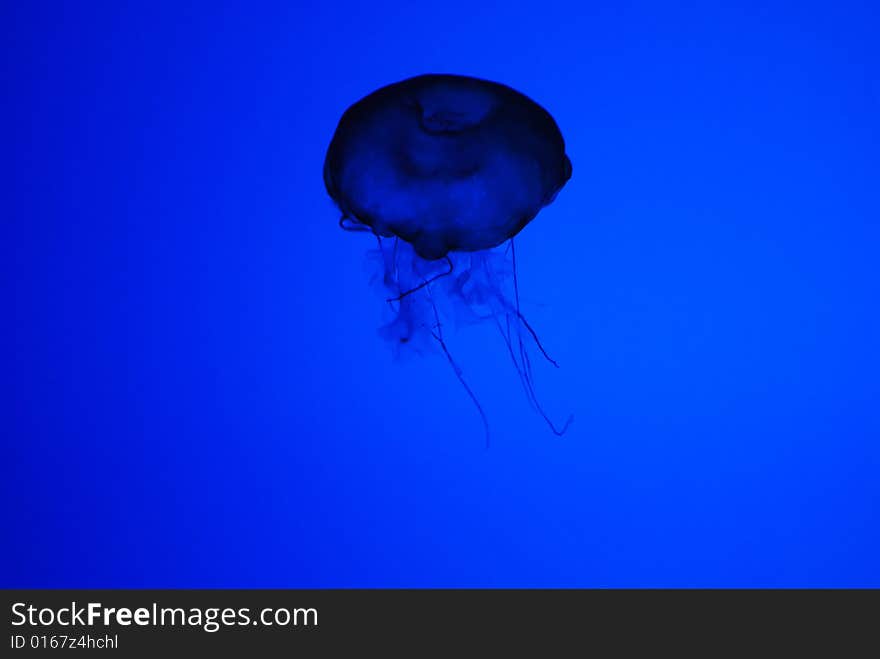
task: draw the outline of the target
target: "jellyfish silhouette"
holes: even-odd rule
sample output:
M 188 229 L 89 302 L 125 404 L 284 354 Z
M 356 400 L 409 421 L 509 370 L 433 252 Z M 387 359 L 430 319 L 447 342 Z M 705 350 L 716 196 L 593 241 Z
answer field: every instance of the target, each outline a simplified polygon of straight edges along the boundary
M 379 243 L 374 253 L 394 317 L 379 333 L 398 350 L 426 351 L 438 347 L 479 412 L 489 443 L 489 423 L 480 403 L 450 351 L 443 329 L 449 319 L 459 322 L 492 322 L 498 329 L 530 403 L 558 436 L 567 430 L 571 417 L 559 428 L 550 419 L 536 396 L 529 347 L 530 341 L 549 363 L 556 366 L 520 309 L 514 238 L 554 198 L 571 176 L 572 169 L 559 128 L 549 113 L 529 98 L 506 85 L 461 75 L 425 74 L 383 87 L 350 106 L 342 116 L 327 151 L 324 167 L 324 185 L 341 212 L 340 227 L 345 230 L 371 232 Z

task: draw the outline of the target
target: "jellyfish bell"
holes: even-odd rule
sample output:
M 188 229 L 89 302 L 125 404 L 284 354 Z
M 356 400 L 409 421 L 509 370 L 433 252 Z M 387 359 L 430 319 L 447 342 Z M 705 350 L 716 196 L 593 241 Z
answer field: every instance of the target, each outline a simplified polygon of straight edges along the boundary
M 531 364 L 522 338 L 530 339 L 551 363 L 537 336 L 520 311 L 513 238 L 553 200 L 571 176 L 572 169 L 559 127 L 544 108 L 514 89 L 498 83 L 460 75 L 430 74 L 407 79 L 378 89 L 349 107 L 341 118 L 329 146 L 324 165 L 324 185 L 341 212 L 340 227 L 349 231 L 370 231 L 377 237 L 382 279 L 394 308 L 394 318 L 380 331 L 396 348 L 427 345 L 416 338 L 432 338 L 427 344 L 439 347 L 476 405 L 489 432 L 483 410 L 452 357 L 443 334 L 443 326 L 450 316 L 462 322 L 493 322 L 499 329 L 530 401 L 557 434 L 563 433 L 550 422 L 534 395 Z
M 514 236 L 553 200 L 572 173 L 560 131 L 548 112 L 521 93 L 498 83 L 458 75 L 423 75 L 383 87 L 351 106 L 342 116 L 327 152 L 324 170 L 326 188 L 345 216 L 384 237 L 397 236 L 412 245 L 420 257 L 430 260 L 442 258 L 450 251 L 475 251 L 495 247 Z

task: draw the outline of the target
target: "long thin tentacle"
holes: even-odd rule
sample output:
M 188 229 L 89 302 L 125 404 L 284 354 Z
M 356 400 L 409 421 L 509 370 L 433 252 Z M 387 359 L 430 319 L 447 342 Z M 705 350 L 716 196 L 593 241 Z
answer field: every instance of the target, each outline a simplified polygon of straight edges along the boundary
M 395 297 L 386 299 L 387 302 L 392 302 L 399 301 L 405 297 L 427 286 L 438 279 L 448 276 L 453 273 L 454 267 L 453 263 L 448 254 L 445 258 L 448 265 L 448 270 L 437 274 L 423 281 L 418 285 L 406 291 L 402 292 Z
M 485 443 L 487 450 L 490 446 L 490 429 L 487 417 L 477 397 L 464 378 L 462 371 L 452 356 L 445 342 L 442 332 L 442 326 L 439 315 L 429 286 L 428 293 L 435 319 L 435 325 L 431 333 L 433 337 L 439 344 L 460 383 L 463 387 L 474 404 L 481 418 L 484 427 L 485 435 Z
M 531 362 L 522 340 L 521 332 L 517 331 L 517 338 L 520 357 L 519 363 L 514 355 L 512 345 L 507 337 L 508 347 L 516 368 L 527 391 L 527 395 L 534 407 L 543 418 L 554 434 L 561 436 L 565 433 L 573 420 L 573 415 L 569 415 L 561 429 L 557 428 L 545 412 L 534 390 Z M 536 333 L 529 324 L 521 312 L 520 308 L 515 249 L 513 238 L 510 238 L 510 250 L 512 259 L 515 305 L 515 311 L 517 318 L 529 332 L 545 359 L 558 368 L 558 363 L 550 357 L 544 349 Z

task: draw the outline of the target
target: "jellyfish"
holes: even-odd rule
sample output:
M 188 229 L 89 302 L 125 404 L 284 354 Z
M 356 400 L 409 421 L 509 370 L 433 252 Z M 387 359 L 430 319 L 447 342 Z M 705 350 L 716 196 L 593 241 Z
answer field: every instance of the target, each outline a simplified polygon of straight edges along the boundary
M 444 328 L 451 323 L 490 322 L 497 328 L 530 404 L 557 435 L 563 435 L 573 418 L 558 426 L 552 422 L 536 396 L 531 354 L 536 350 L 547 362 L 558 368 L 521 310 L 514 238 L 554 198 L 571 177 L 572 169 L 559 128 L 549 112 L 526 96 L 503 84 L 461 75 L 425 74 L 382 87 L 350 106 L 342 115 L 326 153 L 323 173 L 326 190 L 340 211 L 339 227 L 349 232 L 371 232 L 378 243 L 373 253 L 392 317 L 379 334 L 396 348 L 421 353 L 436 349 L 443 354 L 480 415 L 489 445 L 489 425 L 485 412 L 450 349 Z

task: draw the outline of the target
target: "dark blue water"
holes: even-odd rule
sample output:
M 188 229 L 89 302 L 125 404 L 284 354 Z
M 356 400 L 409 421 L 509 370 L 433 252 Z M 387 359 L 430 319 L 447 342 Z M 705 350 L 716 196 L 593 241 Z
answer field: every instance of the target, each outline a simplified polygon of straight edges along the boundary
M 280 2 L 223 4 L 23 3 L 4 8 L 4 104 L 2 398 L 2 586 L 180 587 L 479 586 L 880 586 L 880 256 L 880 106 L 878 14 L 872 3 L 553 3 Z M 553 418 L 576 415 L 569 433 L 557 439 L 529 407 L 497 331 L 485 326 L 452 331 L 447 339 L 492 424 L 493 446 L 486 451 L 479 417 L 441 354 L 399 361 L 377 334 L 385 305 L 365 261 L 370 235 L 342 233 L 320 177 L 325 150 L 344 108 L 375 88 L 423 72 L 459 72 L 510 84 L 548 108 L 563 131 L 575 173 L 561 193 L 516 239 L 522 307 L 561 369 L 535 361 L 535 386 Z

